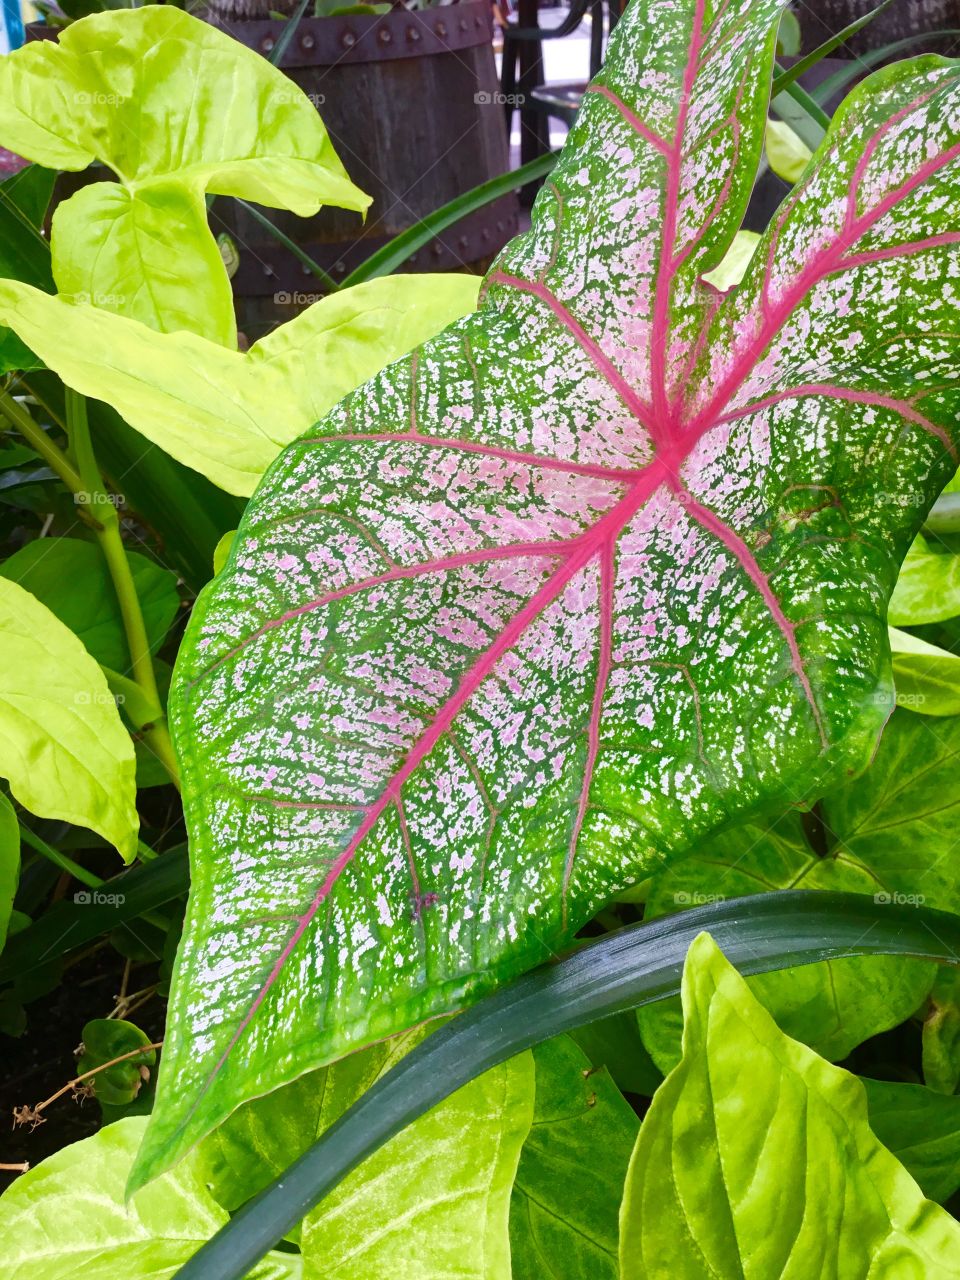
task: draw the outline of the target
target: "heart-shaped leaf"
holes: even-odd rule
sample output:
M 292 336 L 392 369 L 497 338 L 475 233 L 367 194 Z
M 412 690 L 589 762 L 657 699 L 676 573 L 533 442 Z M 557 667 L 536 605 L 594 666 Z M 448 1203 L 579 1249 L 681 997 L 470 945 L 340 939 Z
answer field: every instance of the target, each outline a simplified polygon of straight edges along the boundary
M 49 168 L 83 170 L 95 160 L 113 170 L 119 181 L 88 184 L 57 208 L 50 233 L 54 275 L 59 291 L 135 318 L 161 331 L 187 330 L 233 347 L 237 344 L 231 287 L 217 244 L 208 226 L 204 192 L 237 196 L 306 216 L 328 203 L 362 212 L 371 201 L 349 180 L 313 104 L 302 91 L 258 53 L 173 6 L 151 5 L 83 18 L 60 33 L 58 42 L 37 41 L 0 60 L 0 143 Z
M 172 712 L 184 770 L 193 867 L 192 897 L 172 998 L 164 1076 L 134 1182 L 156 1173 L 241 1102 L 355 1046 L 462 1003 L 554 953 L 598 905 L 735 814 L 795 798 L 866 762 L 893 701 L 884 611 L 899 565 L 926 507 L 955 467 L 955 398 L 946 380 L 955 365 L 953 192 L 960 100 L 954 64 L 930 58 L 882 73 L 855 91 L 734 292 L 722 297 L 698 279 L 722 258 L 740 223 L 761 147 L 779 0 L 638 0 L 623 18 L 528 232 L 509 245 L 488 277 L 482 307 L 351 395 L 273 465 L 248 510 L 223 572 L 199 603 L 179 661 Z M 875 504 L 878 487 L 912 495 L 903 507 Z

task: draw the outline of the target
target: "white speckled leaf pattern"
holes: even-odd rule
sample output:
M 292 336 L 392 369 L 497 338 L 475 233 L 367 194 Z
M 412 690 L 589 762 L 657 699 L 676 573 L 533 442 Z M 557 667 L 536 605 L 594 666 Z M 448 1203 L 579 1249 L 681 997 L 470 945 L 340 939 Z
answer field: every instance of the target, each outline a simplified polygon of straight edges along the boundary
M 834 772 L 864 765 L 892 703 L 884 614 L 900 561 L 927 506 L 954 468 L 955 337 L 960 96 L 953 64 L 926 58 L 861 86 L 766 242 L 739 293 L 724 300 L 697 278 L 720 259 L 741 221 L 760 150 L 779 0 L 637 0 L 622 21 L 528 232 L 509 245 L 488 277 L 483 307 L 350 396 L 276 462 L 253 499 L 225 569 L 198 604 L 178 667 L 172 714 L 184 769 L 195 881 L 172 1000 L 160 1094 L 135 1179 L 153 1176 L 240 1103 L 355 1047 L 462 1004 L 551 954 L 607 898 L 733 815 L 811 793 Z

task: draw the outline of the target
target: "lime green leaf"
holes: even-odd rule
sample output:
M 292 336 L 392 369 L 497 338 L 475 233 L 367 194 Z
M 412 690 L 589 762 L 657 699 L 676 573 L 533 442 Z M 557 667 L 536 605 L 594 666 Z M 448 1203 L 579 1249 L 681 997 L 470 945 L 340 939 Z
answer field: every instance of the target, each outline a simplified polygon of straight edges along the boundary
M 877 1137 L 902 1163 L 928 1198 L 943 1203 L 960 1187 L 960 1097 L 948 1096 L 917 1084 L 885 1082 L 863 1079 L 866 1091 L 870 1126 Z
M 889 627 L 893 671 L 898 705 L 928 716 L 960 716 L 960 657 L 897 628 Z
M 951 1280 L 960 1247 L 960 1224 L 924 1196 L 902 1165 L 879 1142 L 869 1128 L 866 1097 L 861 1082 L 782 1033 L 707 934 L 692 943 L 683 974 L 684 1035 L 682 1060 L 656 1093 L 634 1149 L 622 1211 L 621 1280 L 701 1280 L 706 1275 L 761 1280 L 861 1279 L 868 1276 L 921 1276 L 926 1280 Z
M 596 1070 L 569 1037 L 561 1037 L 538 1046 L 533 1053 L 536 1072 L 536 1100 L 532 1127 L 523 1149 L 513 1191 L 510 1214 L 512 1280 L 617 1280 L 618 1216 L 627 1168 L 640 1122 L 604 1069 Z
M 7 937 L 8 928 L 12 928 L 13 902 L 19 881 L 20 859 L 20 837 L 19 826 L 15 811 L 6 796 L 0 793 L 0 951 Z
M 13 796 L 31 812 L 92 829 L 114 844 L 128 862 L 135 855 L 138 821 L 135 806 L 135 762 L 133 744 L 122 724 L 102 671 L 77 638 L 47 608 L 16 583 L 0 578 L 0 769 L 0 775 L 8 778 Z
M 0 1199 L 0 1237 L 4 1242 L 3 1280 L 115 1280 L 122 1276 L 137 1280 L 167 1280 L 227 1219 L 227 1215 L 213 1200 L 202 1179 L 195 1156 L 191 1156 L 151 1186 L 124 1203 L 126 1179 L 147 1121 L 135 1116 L 107 1126 L 92 1137 L 64 1148 L 16 1180 Z M 272 1252 L 250 1275 L 248 1280 L 295 1280 L 300 1260 Z
M 955 912 L 960 901 L 960 860 L 956 855 L 957 816 L 960 802 L 956 783 L 960 756 L 960 718 L 930 719 L 898 709 L 885 731 L 871 767 L 860 778 L 830 792 L 822 801 L 823 818 L 842 855 L 869 867 L 878 880 L 877 900 L 925 905 Z
M 791 184 L 796 183 L 802 175 L 814 153 L 788 124 L 772 119 L 767 119 L 765 131 L 765 150 L 770 167 L 774 173 Z
M 747 985 L 784 1032 L 829 1059 L 840 1060 L 866 1038 L 897 1025 L 919 1009 L 936 978 L 936 965 L 895 957 L 866 957 L 840 959 L 750 978 Z M 873 896 L 890 890 L 873 869 L 841 847 L 823 858 L 806 841 L 799 816 L 791 813 L 771 828 L 748 825 L 718 835 L 694 855 L 654 875 L 644 918 L 653 918 L 709 902 L 786 888 L 859 892 Z M 679 1061 L 683 1021 L 679 1000 L 672 999 L 643 1007 L 636 1012 L 645 1044 L 658 1067 L 666 1073 Z
M 934 550 L 922 536 L 918 535 L 904 562 L 890 604 L 888 619 L 896 627 L 916 625 L 946 620 L 960 614 L 960 555 L 944 550 Z
M 302 1235 L 305 1280 L 445 1280 L 505 1280 L 510 1274 L 510 1198 L 522 1146 L 530 1130 L 534 1105 L 534 1072 L 531 1054 L 523 1054 L 477 1078 L 389 1141 L 339 1185 L 303 1222 Z
M 721 292 L 725 292 L 741 282 L 752 259 L 761 237 L 758 233 L 742 230 L 737 232 L 728 250 L 718 265 L 713 270 L 703 274 L 702 279 Z
M 240 354 L 190 333 L 159 334 L 144 325 L 93 306 L 52 296 L 12 281 L 0 281 L 0 320 L 8 324 L 67 384 L 82 393 L 108 402 L 144 437 L 229 492 L 248 495 L 283 446 L 301 434 L 339 400 L 379 370 L 475 307 L 480 281 L 467 275 L 387 276 L 323 299 Z
M 99 306 L 134 317 L 161 331 L 185 329 L 232 346 L 236 337 L 229 277 L 206 219 L 204 192 L 233 195 L 307 216 L 329 203 L 362 212 L 370 202 L 348 179 L 315 108 L 303 92 L 268 61 L 219 30 L 169 5 L 90 15 L 62 32 L 58 42 L 37 41 L 0 60 L 0 144 L 52 169 L 81 170 L 96 159 L 112 169 L 120 181 L 87 186 L 57 208 L 52 230 L 53 271 L 60 292 L 83 295 Z
M 957 971 L 944 969 L 940 974 L 932 990 L 922 1032 L 922 1059 L 924 1080 L 929 1088 L 941 1094 L 955 1094 L 960 1084 L 960 975 Z
M 122 672 L 129 668 L 130 658 L 117 597 L 100 548 L 94 543 L 68 538 L 34 540 L 0 565 L 0 574 L 30 591 L 76 634 L 100 665 Z M 176 575 L 139 553 L 126 552 L 153 651 L 159 647 L 180 607 Z
M 213 559 L 213 572 L 215 576 L 221 571 L 227 560 L 237 531 L 234 529 L 226 532 L 218 542 L 214 550 Z

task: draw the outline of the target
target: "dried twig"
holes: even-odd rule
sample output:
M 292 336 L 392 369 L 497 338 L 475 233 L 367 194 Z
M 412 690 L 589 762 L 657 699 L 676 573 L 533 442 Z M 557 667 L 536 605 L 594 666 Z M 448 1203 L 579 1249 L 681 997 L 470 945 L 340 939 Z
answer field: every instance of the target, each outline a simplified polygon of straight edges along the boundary
M 41 1113 L 54 1102 L 67 1093 L 81 1100 L 92 1095 L 92 1086 L 83 1083 L 92 1077 L 112 1066 L 150 1051 L 160 1049 L 164 1042 L 160 1040 L 140 1047 L 118 1056 L 83 1073 L 68 1082 L 52 1095 L 34 1107 L 26 1106 L 13 1108 L 14 1127 L 27 1124 L 33 1129 L 46 1120 Z

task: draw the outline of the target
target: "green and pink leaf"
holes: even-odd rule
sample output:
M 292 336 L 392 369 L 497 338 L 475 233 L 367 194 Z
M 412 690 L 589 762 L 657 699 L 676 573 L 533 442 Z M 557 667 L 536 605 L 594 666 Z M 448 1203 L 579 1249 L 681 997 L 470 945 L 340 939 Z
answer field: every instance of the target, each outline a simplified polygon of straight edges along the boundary
M 183 766 L 193 865 L 192 899 L 176 975 L 160 1094 L 134 1182 L 153 1177 L 238 1105 L 358 1046 L 456 1008 L 555 952 L 602 903 L 731 818 L 809 795 L 867 762 L 893 701 L 884 615 L 900 562 L 925 510 L 956 466 L 956 208 L 960 101 L 954 64 L 927 58 L 872 78 L 853 94 L 760 247 L 741 288 L 722 296 L 700 280 L 723 256 L 742 219 L 760 155 L 780 0 L 634 0 L 526 233 L 508 246 L 487 278 L 482 308 L 360 388 L 279 458 L 252 501 L 224 571 L 199 601 L 178 666 L 171 711 Z M 909 494 L 908 504 L 878 503 L 879 492 Z

